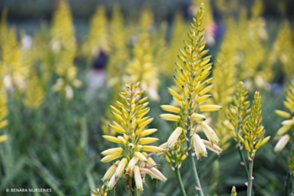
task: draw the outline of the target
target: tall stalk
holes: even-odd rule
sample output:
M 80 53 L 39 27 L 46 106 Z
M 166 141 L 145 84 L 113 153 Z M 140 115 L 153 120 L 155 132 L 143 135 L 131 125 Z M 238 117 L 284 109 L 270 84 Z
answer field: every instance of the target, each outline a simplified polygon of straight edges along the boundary
M 183 183 L 181 178 L 180 171 L 179 170 L 181 169 L 175 168 L 175 172 L 177 179 L 178 183 L 182 196 L 186 196 L 186 194 Z
M 249 161 L 249 168 L 248 183 L 247 192 L 247 196 L 252 196 L 252 190 L 253 176 L 253 158 L 252 161 Z

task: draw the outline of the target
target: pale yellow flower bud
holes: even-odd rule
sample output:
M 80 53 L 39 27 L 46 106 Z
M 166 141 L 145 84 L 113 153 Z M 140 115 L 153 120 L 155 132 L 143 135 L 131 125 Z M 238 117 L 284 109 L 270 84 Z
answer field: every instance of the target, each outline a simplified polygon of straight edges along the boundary
M 195 113 L 192 115 L 192 119 L 196 121 L 197 122 L 205 121 L 206 119 L 206 117 L 205 116 L 200 114 Z
M 151 167 L 153 168 L 150 168 L 150 170 L 152 173 L 152 175 L 151 176 L 160 180 L 164 182 L 166 181 L 166 177 L 157 169 L 155 167 Z
M 180 120 L 180 116 L 171 114 L 161 114 L 160 117 L 165 120 L 168 121 L 173 121 L 178 122 Z
M 212 143 L 209 141 L 202 139 L 203 143 L 205 144 L 206 148 L 210 150 L 218 155 L 220 155 L 220 154 L 222 151 L 222 149 L 218 146 L 217 145 Z
M 108 162 L 109 162 L 121 157 L 122 155 L 122 153 L 116 153 L 118 154 L 113 154 L 105 156 L 102 160 L 101 158 L 101 162 L 105 163 Z
M 215 105 L 202 105 L 204 106 L 200 106 L 199 109 L 201 112 L 212 112 L 217 111 L 223 108 L 221 107 L 223 106 Z
M 291 126 L 287 125 L 282 126 L 278 131 L 277 134 L 278 136 L 283 135 L 290 130 Z
M 182 129 L 181 127 L 177 127 L 174 131 L 170 136 L 167 142 L 167 147 L 173 147 L 176 143 L 178 138 L 181 134 L 182 133 Z
M 116 178 L 119 178 L 123 176 L 125 168 L 128 162 L 129 161 L 125 158 L 123 158 L 119 164 L 116 170 L 115 175 Z
M 120 147 L 118 148 L 113 148 L 106 150 L 100 153 L 103 155 L 109 155 L 113 154 L 122 153 L 123 149 Z
M 282 136 L 276 145 L 274 149 L 275 152 L 279 152 L 285 147 L 288 142 L 290 138 L 289 135 L 286 135 Z
M 174 106 L 166 105 L 161 105 L 160 108 L 161 106 L 162 110 L 169 112 L 175 113 L 179 113 L 180 112 L 180 108 Z
M 141 136 L 146 136 L 151 134 L 157 131 L 157 129 L 146 129 L 148 130 L 143 130 L 145 131 L 141 132 L 140 136 L 143 137 Z
M 139 144 L 143 144 L 141 145 L 153 143 L 159 140 L 157 139 L 159 138 L 148 137 L 146 138 L 140 138 L 139 140 Z
M 118 138 L 113 136 L 103 135 L 102 137 L 106 140 L 111 142 L 118 143 L 118 144 L 122 143 L 122 140 Z
M 116 163 L 111 166 L 107 171 L 103 177 L 102 179 L 103 181 L 107 181 L 112 177 L 116 170 L 117 166 L 120 162 L 121 161 L 116 161 Z
M 205 156 L 206 158 L 207 154 L 207 153 L 205 145 L 202 140 L 199 136 L 198 134 L 193 134 L 192 139 L 192 143 L 194 147 L 195 153 L 197 157 L 198 160 L 200 158 L 201 160 L 201 156 Z
M 134 171 L 135 181 L 136 187 L 138 191 L 143 191 L 143 184 L 142 179 L 139 168 L 138 166 L 135 166 Z
M 199 124 L 206 136 L 210 141 L 217 144 L 219 141 L 219 139 L 211 127 L 209 127 L 206 123 L 202 122 L 203 123 Z
M 169 93 L 174 97 L 180 101 L 182 101 L 182 97 L 174 90 L 172 88 L 168 88 Z
M 162 152 L 165 150 L 161 148 L 156 146 L 143 146 L 142 149 L 143 151 L 152 152 L 156 152 L 154 153 L 158 152 Z
M 133 170 L 134 166 L 135 166 L 139 159 L 137 157 L 133 157 L 129 162 L 128 167 L 127 165 L 126 171 L 129 172 L 132 170 Z
M 286 118 L 290 118 L 291 117 L 290 113 L 280 110 L 275 110 L 275 113 L 281 117 Z
M 147 162 L 147 160 L 145 156 L 141 153 L 140 152 L 136 152 L 134 153 L 135 157 L 136 157 L 142 161 L 145 162 Z

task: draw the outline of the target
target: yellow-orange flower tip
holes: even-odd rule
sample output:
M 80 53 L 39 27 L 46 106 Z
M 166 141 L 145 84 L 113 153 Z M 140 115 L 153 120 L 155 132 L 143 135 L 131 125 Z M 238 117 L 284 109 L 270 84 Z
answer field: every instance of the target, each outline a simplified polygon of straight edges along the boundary
M 168 105 L 162 105 L 160 106 L 162 110 L 169 112 L 176 113 L 180 113 L 180 108 L 174 106 Z
M 275 113 L 281 117 L 286 118 L 290 118 L 291 117 L 290 113 L 280 110 L 275 110 Z
M 161 114 L 160 117 L 165 120 L 167 121 L 171 121 L 178 122 L 180 120 L 180 116 L 171 114 Z
M 277 143 L 275 147 L 274 146 L 274 151 L 278 153 L 279 152 L 285 147 L 288 142 L 290 138 L 288 134 L 283 136 L 282 136 L 278 142 Z
M 181 134 L 183 130 L 181 127 L 177 127 L 170 136 L 167 142 L 167 148 L 172 147 L 176 144 L 177 140 Z

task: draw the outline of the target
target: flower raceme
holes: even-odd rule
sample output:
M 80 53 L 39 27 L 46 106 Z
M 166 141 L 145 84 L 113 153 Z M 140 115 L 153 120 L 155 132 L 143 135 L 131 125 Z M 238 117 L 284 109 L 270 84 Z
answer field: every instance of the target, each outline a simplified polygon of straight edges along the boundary
M 223 107 L 216 105 L 210 105 L 205 102 L 211 98 L 210 93 L 214 86 L 210 84 L 214 78 L 209 78 L 212 67 L 212 63 L 209 63 L 211 56 L 204 57 L 208 52 L 208 50 L 204 50 L 206 43 L 204 40 L 204 28 L 201 27 L 203 18 L 203 6 L 202 4 L 194 19 L 188 34 L 189 40 L 188 42 L 184 41 L 185 48 L 179 50 L 180 54 L 178 57 L 180 63 L 176 62 L 176 74 L 173 78 L 176 88 L 169 88 L 168 91 L 170 93 L 178 106 L 164 105 L 161 106 L 162 110 L 168 112 L 159 116 L 164 120 L 177 122 L 176 128 L 170 136 L 166 145 L 162 145 L 169 149 L 178 151 L 182 153 L 188 152 L 188 150 L 194 150 L 195 155 L 199 158 L 202 156 L 207 156 L 206 148 L 210 149 L 218 154 L 222 151 L 216 144 L 218 143 L 219 139 L 213 130 L 205 121 L 206 117 L 201 113 L 217 111 Z M 199 126 L 206 136 L 209 141 L 201 139 L 195 129 Z M 187 147 L 180 150 L 181 146 L 186 140 L 187 144 Z M 169 158 L 173 158 L 170 155 Z
M 116 137 L 114 136 L 104 135 L 102 136 L 105 140 L 122 145 L 120 147 L 112 148 L 104 151 L 100 154 L 106 156 L 100 160 L 104 163 L 116 160 L 116 161 L 107 171 L 102 179 L 105 185 L 97 189 L 97 191 L 91 191 L 96 195 L 103 196 L 116 185 L 117 181 L 122 178 L 126 180 L 127 189 L 132 190 L 132 181 L 134 180 L 136 187 L 136 192 L 138 193 L 143 191 L 143 183 L 147 174 L 153 178 L 163 181 L 167 181 L 161 172 L 157 169 L 157 165 L 151 157 L 151 155 L 165 151 L 161 148 L 156 146 L 147 145 L 155 142 L 159 139 L 152 137 L 145 137 L 157 131 L 157 129 L 147 129 L 146 126 L 151 123 L 153 119 L 145 116 L 149 111 L 147 99 L 147 97 L 140 99 L 140 98 L 144 91 L 138 91 L 139 83 L 135 85 L 132 83 L 125 87 L 126 91 L 118 94 L 124 100 L 125 104 L 119 101 L 115 102 L 118 107 L 110 106 L 113 114 L 116 120 L 109 125 L 113 130 L 120 135 Z M 151 152 L 149 155 L 145 152 Z
M 279 140 L 275 147 L 275 151 L 278 152 L 279 152 L 285 147 L 288 142 L 290 138 L 289 134 L 286 133 L 292 128 L 290 127 L 294 127 L 294 81 L 292 80 L 289 85 L 288 91 L 286 93 L 286 100 L 284 101 L 284 105 L 290 112 L 279 110 L 275 110 L 276 114 L 285 119 L 287 119 L 282 122 L 282 126 L 277 132 L 277 137 Z

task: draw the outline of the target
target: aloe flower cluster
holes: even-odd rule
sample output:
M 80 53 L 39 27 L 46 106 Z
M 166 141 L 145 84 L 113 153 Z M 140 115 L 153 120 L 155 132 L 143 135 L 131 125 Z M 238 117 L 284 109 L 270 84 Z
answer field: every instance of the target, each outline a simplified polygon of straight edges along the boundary
M 157 165 L 151 157 L 152 155 L 165 151 L 161 148 L 156 146 L 147 145 L 155 142 L 159 139 L 152 137 L 146 137 L 158 130 L 156 129 L 147 129 L 147 125 L 152 122 L 153 118 L 145 116 L 149 111 L 147 99 L 147 97 L 140 99 L 144 91 L 138 91 L 139 83 L 135 85 L 132 83 L 125 87 L 125 91 L 118 94 L 125 102 L 115 101 L 117 107 L 111 105 L 112 113 L 116 120 L 112 122 L 109 126 L 120 135 L 116 137 L 115 136 L 103 135 L 104 139 L 120 145 L 120 147 L 108 149 L 100 153 L 105 156 L 100 162 L 107 163 L 105 162 L 116 161 L 107 171 L 102 179 L 104 181 L 104 185 L 96 190 L 91 191 L 96 195 L 106 196 L 108 191 L 114 188 L 119 179 L 125 179 L 128 191 L 133 192 L 134 191 L 138 193 L 143 191 L 143 183 L 147 174 L 151 177 L 162 181 L 166 181 L 165 176 L 157 169 Z M 134 181 L 136 186 L 131 185 Z M 149 154 L 145 153 L 147 152 L 152 152 Z

